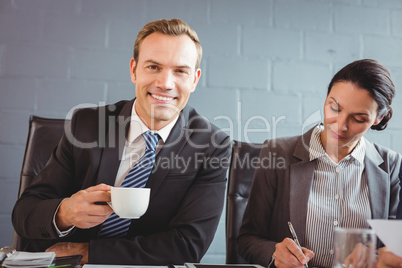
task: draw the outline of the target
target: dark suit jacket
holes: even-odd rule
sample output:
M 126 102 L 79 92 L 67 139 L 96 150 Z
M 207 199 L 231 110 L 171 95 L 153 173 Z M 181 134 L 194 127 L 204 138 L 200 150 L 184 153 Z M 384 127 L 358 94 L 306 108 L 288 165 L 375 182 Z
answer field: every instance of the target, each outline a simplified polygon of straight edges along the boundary
M 397 213 L 397 219 L 402 219 L 402 189 L 400 192 L 399 203 Z M 402 187 L 402 166 L 401 164 L 401 169 L 399 173 L 399 177 L 401 189 Z
M 287 222 L 291 221 L 301 243 L 304 239 L 306 225 L 307 207 L 316 161 L 309 161 L 309 146 L 312 129 L 301 136 L 266 141 L 260 155 L 260 160 L 265 159 L 260 168 L 257 168 L 254 176 L 250 194 L 238 240 L 239 252 L 245 259 L 252 263 L 257 263 L 266 267 L 269 263 L 275 248 L 275 244 L 287 237 L 291 238 Z M 365 171 L 368 178 L 369 195 L 371 212 L 374 219 L 380 219 L 395 218 L 398 201 L 399 186 L 398 177 L 399 167 L 401 163 L 401 155 L 372 143 L 366 142 Z
M 125 101 L 99 108 L 89 108 L 78 110 L 73 116 L 70 129 L 68 129 L 44 169 L 38 174 L 33 183 L 23 194 L 14 207 L 12 218 L 15 229 L 19 235 L 31 240 L 28 250 L 43 250 L 52 244 L 62 241 L 89 242 L 89 263 L 138 264 L 181 264 L 185 262 L 198 262 L 206 252 L 214 236 L 222 212 L 226 183 L 226 174 L 230 149 L 230 141 L 228 136 L 198 114 L 194 109 L 187 107 L 182 111 L 165 144 L 156 157 L 156 162 L 146 186 L 152 189 L 148 210 L 140 219 L 132 221 L 127 239 L 96 239 L 101 226 L 85 229 L 76 229 L 65 238 L 59 238 L 52 222 L 53 215 L 62 199 L 70 196 L 80 190 L 101 183 L 114 184 L 129 124 L 133 101 Z

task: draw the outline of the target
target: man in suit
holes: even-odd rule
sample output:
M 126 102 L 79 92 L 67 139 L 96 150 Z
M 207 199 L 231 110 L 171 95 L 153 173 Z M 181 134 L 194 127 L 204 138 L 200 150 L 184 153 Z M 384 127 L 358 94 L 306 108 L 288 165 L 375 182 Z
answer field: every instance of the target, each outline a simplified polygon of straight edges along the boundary
M 131 80 L 136 84 L 136 98 L 130 101 L 123 101 L 103 107 L 80 109 L 74 113 L 69 127 L 46 165 L 16 203 L 12 217 L 14 227 L 18 234 L 31 240 L 26 250 L 53 251 L 59 256 L 82 254 L 84 263 L 125 264 L 181 264 L 185 262 L 199 262 L 211 243 L 219 221 L 223 205 L 230 144 L 229 137 L 187 105 L 190 94 L 194 91 L 201 75 L 200 64 L 202 49 L 196 33 L 185 23 L 178 19 L 155 21 L 147 24 L 139 33 L 134 48 L 134 55 L 130 63 Z M 156 150 L 156 160 L 145 187 L 152 189 L 148 211 L 139 219 L 132 220 L 126 235 L 118 238 L 100 238 L 102 226 L 113 211 L 105 202 L 110 201 L 110 186 L 120 186 L 128 173 L 145 150 L 145 142 L 141 134 L 149 130 L 160 136 Z

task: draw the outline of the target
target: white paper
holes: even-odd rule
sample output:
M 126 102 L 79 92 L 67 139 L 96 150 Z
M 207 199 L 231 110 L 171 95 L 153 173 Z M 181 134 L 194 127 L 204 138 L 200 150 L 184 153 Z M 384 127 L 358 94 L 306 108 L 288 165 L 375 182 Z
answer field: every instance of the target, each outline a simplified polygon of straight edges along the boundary
M 55 257 L 55 253 L 53 252 L 25 252 L 17 251 L 10 256 L 5 259 L 3 263 L 4 267 L 42 267 L 51 265 L 52 262 Z
M 398 256 L 402 257 L 402 220 L 384 220 L 374 219 L 372 220 L 368 220 L 369 225 L 375 230 L 377 236 L 384 244 L 388 249 Z

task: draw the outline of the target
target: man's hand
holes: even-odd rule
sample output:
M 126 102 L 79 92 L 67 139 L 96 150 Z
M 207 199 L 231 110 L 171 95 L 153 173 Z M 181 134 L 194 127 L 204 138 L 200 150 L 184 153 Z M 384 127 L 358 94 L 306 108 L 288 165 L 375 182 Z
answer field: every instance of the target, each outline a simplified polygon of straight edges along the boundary
M 74 194 L 69 198 L 64 199 L 61 203 L 58 211 L 56 215 L 56 225 L 61 230 L 66 230 L 73 226 L 83 229 L 90 228 L 102 223 L 112 214 L 113 210 L 107 205 L 98 205 L 94 202 L 111 202 L 110 192 L 111 187 L 104 184 L 100 184 L 80 191 Z
M 88 259 L 89 243 L 80 243 L 64 242 L 60 242 L 55 244 L 47 249 L 46 248 L 46 252 L 55 252 L 56 256 L 56 257 L 60 257 L 74 255 L 82 255 L 83 257 L 81 263 L 82 264 L 86 264 L 88 263 Z
M 402 267 L 402 258 L 397 256 L 390 251 L 385 247 L 381 248 L 380 248 L 378 252 L 379 258 L 378 256 L 378 261 L 376 264 L 376 268 L 389 268 Z
M 302 267 L 307 264 L 310 259 L 314 257 L 314 253 L 312 251 L 305 248 L 300 249 L 298 245 L 290 238 L 286 238 L 281 242 L 276 244 L 276 249 L 273 255 L 275 259 L 274 263 L 277 268 L 288 267 Z

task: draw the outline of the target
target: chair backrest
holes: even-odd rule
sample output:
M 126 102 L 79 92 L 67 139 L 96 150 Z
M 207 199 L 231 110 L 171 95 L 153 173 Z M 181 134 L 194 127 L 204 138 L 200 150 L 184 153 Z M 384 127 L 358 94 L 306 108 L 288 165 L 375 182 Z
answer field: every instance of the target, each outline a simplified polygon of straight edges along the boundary
M 263 144 L 257 144 L 235 141 L 233 142 L 231 161 L 229 171 L 229 175 L 227 192 L 226 217 L 226 264 L 236 264 L 247 263 L 238 253 L 238 249 L 237 240 L 244 213 L 248 200 L 250 188 L 259 154 Z
M 23 192 L 31 183 L 35 177 L 48 161 L 54 149 L 57 145 L 64 131 L 64 127 L 65 119 L 52 119 L 35 116 L 31 116 L 29 120 L 29 130 L 20 178 L 20 183 L 18 197 L 19 198 Z M 14 231 L 12 245 L 18 250 L 24 250 L 25 247 L 28 241 L 22 238 Z

